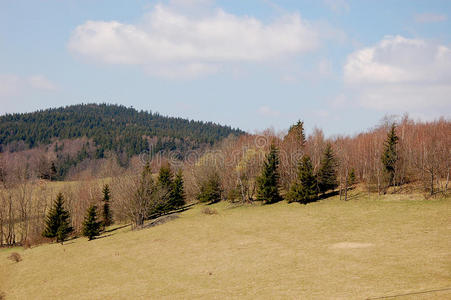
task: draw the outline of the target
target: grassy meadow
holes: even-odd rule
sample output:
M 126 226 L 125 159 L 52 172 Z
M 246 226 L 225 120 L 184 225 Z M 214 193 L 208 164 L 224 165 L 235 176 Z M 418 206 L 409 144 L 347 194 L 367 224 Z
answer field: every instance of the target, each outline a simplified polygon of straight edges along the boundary
M 217 214 L 203 214 L 204 205 L 198 205 L 182 214 L 176 219 L 161 225 L 132 232 L 129 227 L 119 228 L 103 234 L 101 238 L 88 242 L 87 238 L 80 238 L 61 244 L 47 244 L 24 250 L 20 248 L 0 250 L 0 291 L 4 293 L 6 299 L 94 299 L 229 298 L 268 299 L 273 298 L 364 299 L 441 289 L 451 288 L 451 198 L 426 200 L 420 195 L 386 195 L 381 197 L 355 192 L 348 202 L 340 201 L 338 196 L 306 205 L 282 202 L 272 205 L 235 206 L 224 202 L 210 206 Z M 451 289 L 420 294 L 396 297 L 400 299 L 451 299 Z M 12 251 L 19 252 L 23 259 L 18 264 L 7 259 Z

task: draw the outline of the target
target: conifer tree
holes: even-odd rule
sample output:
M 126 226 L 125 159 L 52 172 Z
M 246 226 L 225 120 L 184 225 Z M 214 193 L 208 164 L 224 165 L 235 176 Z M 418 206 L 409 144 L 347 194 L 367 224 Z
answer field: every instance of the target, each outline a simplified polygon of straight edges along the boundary
M 103 190 L 103 204 L 102 219 L 103 217 L 102 223 L 103 227 L 105 227 L 110 226 L 113 222 L 112 214 L 110 208 L 110 192 L 109 185 L 105 183 Z
M 325 193 L 326 191 L 335 189 L 337 186 L 336 163 L 331 144 L 328 143 L 324 151 L 323 156 L 321 160 L 320 168 L 317 175 L 319 191 Z
M 221 201 L 222 194 L 222 190 L 221 183 L 219 175 L 215 172 L 205 181 L 201 184 L 201 187 L 200 192 L 197 196 L 197 199 L 201 202 L 207 202 L 211 204 L 214 203 Z
M 356 169 L 352 168 L 348 176 L 348 185 L 352 185 L 351 186 L 355 184 L 356 180 L 355 170 Z
M 397 148 L 397 144 L 399 139 L 395 133 L 396 127 L 395 123 L 393 123 L 390 130 L 387 135 L 387 138 L 384 144 L 384 151 L 381 159 L 384 166 L 384 172 L 389 186 L 393 184 L 395 179 L 396 164 L 398 160 Z
M 158 178 L 158 182 L 160 186 L 169 190 L 171 189 L 173 182 L 173 174 L 171 169 L 169 165 L 162 165 L 160 169 Z
M 101 223 L 97 221 L 97 208 L 95 205 L 91 205 L 88 209 L 83 224 L 83 228 L 82 232 L 84 236 L 88 237 L 89 240 L 92 240 L 96 235 L 97 237 L 100 233 L 100 229 Z
M 290 138 L 291 137 L 296 141 L 297 141 L 299 147 L 304 147 L 306 142 L 306 140 L 304 130 L 304 122 L 299 120 L 296 124 L 291 126 L 286 137 L 286 138 Z
M 56 238 L 56 241 L 63 243 L 67 236 L 74 230 L 70 225 L 70 215 L 68 211 L 64 207 L 64 198 L 62 193 L 58 193 L 56 200 L 54 202 L 53 206 L 50 210 L 45 222 L 45 228 L 43 234 L 44 237 L 52 238 Z
M 279 193 L 279 177 L 278 168 L 279 164 L 278 151 L 277 147 L 273 143 L 270 148 L 270 152 L 266 155 L 266 160 L 264 163 L 261 175 L 257 179 L 257 200 L 262 201 L 266 204 L 269 204 L 277 202 L 281 200 L 281 197 Z
M 72 229 L 67 223 L 63 222 L 58 228 L 56 235 L 57 241 L 58 242 L 60 242 L 63 246 L 64 241 L 66 240 L 70 232 L 72 232 Z
M 174 208 L 171 200 L 173 185 L 173 174 L 169 164 L 161 166 L 159 171 L 158 180 L 158 186 L 160 190 L 161 199 L 161 203 L 158 209 L 163 212 L 168 211 Z
M 314 175 L 313 171 L 313 167 L 309 155 L 304 155 L 302 159 L 299 163 L 298 172 L 298 178 L 296 182 L 292 185 L 290 190 L 288 194 L 288 202 L 299 202 L 305 204 L 315 201 L 317 197 L 317 181 Z
M 183 175 L 181 170 L 179 170 L 176 175 L 173 184 L 170 197 L 170 205 L 172 208 L 176 208 L 181 207 L 185 205 L 185 199 L 184 186 Z

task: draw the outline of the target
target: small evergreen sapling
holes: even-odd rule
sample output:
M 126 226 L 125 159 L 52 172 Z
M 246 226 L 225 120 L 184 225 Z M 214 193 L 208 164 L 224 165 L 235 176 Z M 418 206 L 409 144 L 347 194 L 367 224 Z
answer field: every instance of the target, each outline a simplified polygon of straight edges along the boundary
M 202 183 L 201 187 L 200 192 L 197 196 L 197 199 L 201 202 L 207 202 L 211 204 L 214 203 L 221 201 L 222 193 L 222 189 L 219 175 L 217 173 L 213 173 L 207 180 Z
M 355 184 L 356 183 L 356 179 L 355 170 L 356 169 L 352 168 L 348 176 L 348 185 L 351 186 Z
M 83 230 L 82 232 L 84 236 L 88 237 L 89 240 L 92 240 L 96 235 L 97 237 L 100 233 L 100 229 L 101 223 L 97 221 L 97 208 L 95 205 L 91 205 L 88 209 L 83 224 Z

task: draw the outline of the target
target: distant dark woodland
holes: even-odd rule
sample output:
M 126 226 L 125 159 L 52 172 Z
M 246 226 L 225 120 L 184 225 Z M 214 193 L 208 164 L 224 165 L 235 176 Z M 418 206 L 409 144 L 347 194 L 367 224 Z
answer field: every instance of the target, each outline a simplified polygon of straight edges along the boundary
M 107 152 L 114 153 L 119 159 L 119 163 L 123 166 L 127 166 L 129 157 L 150 151 L 157 152 L 177 151 L 177 158 L 182 158 L 186 151 L 210 146 L 231 134 L 238 135 L 245 133 L 240 130 L 210 122 L 192 121 L 180 118 L 162 116 L 157 113 L 137 110 L 118 105 L 98 104 L 83 104 L 37 111 L 32 113 L 16 114 L 10 114 L 0 117 L 0 152 L 16 152 L 44 146 L 46 152 L 51 144 L 56 155 L 51 167 L 55 172 L 53 179 L 64 179 L 70 168 L 87 159 L 101 159 L 105 157 Z M 74 140 L 78 138 L 88 138 L 83 143 L 74 143 L 66 140 Z M 65 147 L 73 148 L 66 152 Z

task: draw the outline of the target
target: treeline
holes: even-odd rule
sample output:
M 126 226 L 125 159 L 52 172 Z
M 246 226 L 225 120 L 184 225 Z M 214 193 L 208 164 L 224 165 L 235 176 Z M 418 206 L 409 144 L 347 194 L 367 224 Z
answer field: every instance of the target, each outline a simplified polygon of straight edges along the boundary
M 62 243 L 71 236 L 85 236 L 92 240 L 108 227 L 116 222 L 123 223 L 131 223 L 134 228 L 143 226 L 145 221 L 185 207 L 186 199 L 182 170 L 175 172 L 167 163 L 160 167 L 158 174 L 153 173 L 149 163 L 146 163 L 140 173 L 128 171 L 102 185 L 98 180 L 88 180 L 65 184 L 62 188 L 56 189 L 50 184 L 45 182 L 38 183 L 24 177 L 24 169 L 18 170 L 17 177 L 9 175 L 0 188 L 0 247 L 19 245 L 26 247 L 52 240 Z
M 157 138 L 154 151 L 169 150 L 178 150 L 182 152 L 195 148 L 202 144 L 212 144 L 232 134 L 239 135 L 244 133 L 240 130 L 210 122 L 191 121 L 186 119 L 162 116 L 159 114 L 146 111 L 138 111 L 133 108 L 119 105 L 99 104 L 82 104 L 52 109 L 42 110 L 33 113 L 13 114 L 8 114 L 0 117 L 0 151 L 18 151 L 32 148 L 41 145 L 51 144 L 56 139 L 74 139 L 85 137 L 92 140 L 96 147 L 96 158 L 103 158 L 105 151 L 113 151 L 117 153 L 124 153 L 129 157 L 149 150 L 149 138 Z
M 326 139 L 321 129 L 316 129 L 309 136 L 305 135 L 303 122 L 299 122 L 291 127 L 287 133 L 279 134 L 269 131 L 264 132 L 259 135 L 248 135 L 226 139 L 213 151 L 209 151 L 200 157 L 195 164 L 185 165 L 185 172 L 193 175 L 187 177 L 189 193 L 193 199 L 201 191 L 204 183 L 214 176 L 219 178 L 222 198 L 232 201 L 249 202 L 261 198 L 258 194 L 262 168 L 269 164 L 267 155 L 277 149 L 277 159 L 273 159 L 271 164 L 277 164 L 277 174 L 278 190 L 282 198 L 289 199 L 299 186 L 292 187 L 305 181 L 307 186 L 312 186 L 313 192 L 305 192 L 312 197 L 327 190 L 334 190 L 345 197 L 351 183 L 359 183 L 369 192 L 385 193 L 389 192 L 400 192 L 412 187 L 430 195 L 447 192 L 451 166 L 451 122 L 442 118 L 432 122 L 417 122 L 406 117 L 396 120 L 385 120 L 382 124 L 367 132 L 352 136 L 337 136 Z
M 13 159 L 6 153 L 0 154 L 0 243 L 8 245 L 41 239 L 51 202 L 59 190 L 63 194 L 66 208 L 70 215 L 70 227 L 77 233 L 82 233 L 85 222 L 97 224 L 94 215 L 101 212 L 91 206 L 102 207 L 100 183 L 107 179 L 111 189 L 111 211 L 116 222 L 130 222 L 136 227 L 142 226 L 146 220 L 193 202 L 213 203 L 224 200 L 236 203 L 247 203 L 258 201 L 269 204 L 285 199 L 290 202 L 308 203 L 337 193 L 346 201 L 348 190 L 357 184 L 369 193 L 423 192 L 426 197 L 437 195 L 447 195 L 451 164 L 451 122 L 444 119 L 428 122 L 417 122 L 405 117 L 399 120 L 389 120 L 369 131 L 353 136 L 340 136 L 325 138 L 321 129 L 315 129 L 308 137 L 304 131 L 304 124 L 300 121 L 283 134 L 267 131 L 257 135 L 230 136 L 211 148 L 198 152 L 183 161 L 173 157 L 148 157 L 146 163 L 136 157 L 132 159 L 128 168 L 122 168 L 114 157 L 99 159 L 97 165 L 88 164 L 88 169 L 98 169 L 97 178 L 92 173 L 80 173 L 79 181 L 62 184 L 58 189 L 46 180 L 37 180 L 40 174 L 32 169 L 30 161 L 17 156 Z M 78 146 L 86 145 L 86 141 L 81 141 Z

